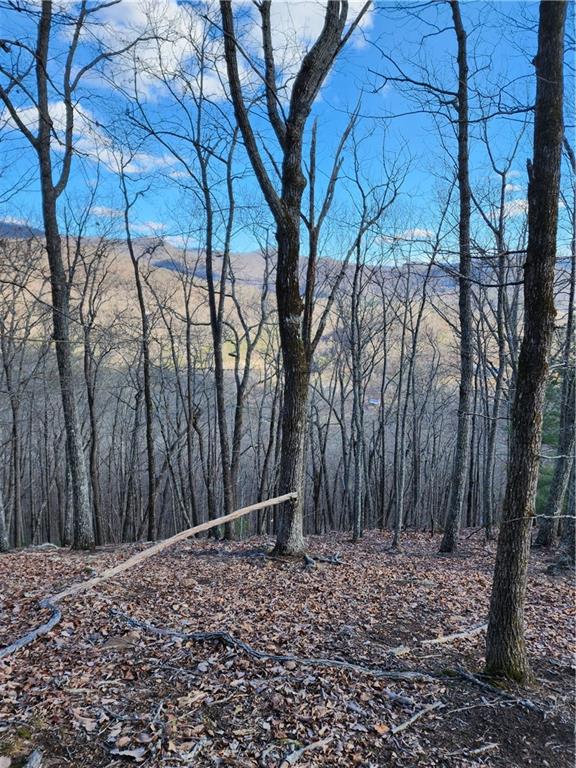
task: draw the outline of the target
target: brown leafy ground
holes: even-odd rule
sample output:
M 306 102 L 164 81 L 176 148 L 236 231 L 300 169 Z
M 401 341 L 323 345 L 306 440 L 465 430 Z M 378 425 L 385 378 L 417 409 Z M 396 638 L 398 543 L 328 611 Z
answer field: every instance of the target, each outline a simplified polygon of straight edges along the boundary
M 527 621 L 535 682 L 529 691 L 509 690 L 509 698 L 454 674 L 459 665 L 477 674 L 481 669 L 484 633 L 445 644 L 418 646 L 418 642 L 474 626 L 485 619 L 494 547 L 486 548 L 477 536 L 464 541 L 461 556 L 437 557 L 438 542 L 423 534 L 407 534 L 404 554 L 391 554 L 388 535 L 371 531 L 356 547 L 343 534 L 309 539 L 310 552 L 329 554 L 338 550 L 344 565 L 320 564 L 311 571 L 298 562 L 240 556 L 270 543 L 261 539 L 229 544 L 198 540 L 178 545 L 90 593 L 63 602 L 63 619 L 48 636 L 0 663 L 0 768 L 23 765 L 34 748 L 42 751 L 44 766 L 226 766 L 276 768 L 315 766 L 506 766 L 570 766 L 574 765 L 573 702 L 574 601 L 572 581 L 547 575 L 548 555 L 532 555 Z M 0 556 L 0 647 L 48 617 L 37 606 L 37 599 L 123 560 L 138 549 L 137 545 L 77 555 L 66 550 L 31 550 Z M 111 609 L 179 631 L 226 630 L 258 649 L 270 652 L 345 659 L 373 668 L 424 671 L 434 676 L 430 682 L 393 681 L 346 670 L 255 660 L 220 644 L 188 642 L 129 628 Z M 434 701 L 442 704 L 399 732 L 393 730 Z M 413 650 L 391 654 L 389 649 L 404 645 Z M 412 701 L 393 699 L 391 691 Z

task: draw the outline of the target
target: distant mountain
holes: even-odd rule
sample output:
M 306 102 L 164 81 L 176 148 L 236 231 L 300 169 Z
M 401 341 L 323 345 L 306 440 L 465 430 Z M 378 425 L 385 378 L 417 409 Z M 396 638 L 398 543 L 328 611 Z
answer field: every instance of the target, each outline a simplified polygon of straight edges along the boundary
M 182 250 L 167 243 L 163 243 L 158 250 L 158 255 L 152 258 L 151 263 L 154 267 L 192 276 L 204 280 L 206 279 L 205 254 L 195 249 L 189 249 L 186 253 Z M 235 277 L 238 283 L 260 287 L 263 283 L 265 272 L 265 260 L 260 252 L 232 252 L 230 256 L 230 262 Z M 217 252 L 214 256 L 213 271 L 214 279 L 219 281 L 221 274 L 221 254 Z M 147 240 L 142 238 L 136 241 L 140 245 L 149 245 Z
M 19 239 L 26 239 L 32 237 L 43 235 L 42 231 L 27 224 L 5 220 L 0 220 L 0 238 Z

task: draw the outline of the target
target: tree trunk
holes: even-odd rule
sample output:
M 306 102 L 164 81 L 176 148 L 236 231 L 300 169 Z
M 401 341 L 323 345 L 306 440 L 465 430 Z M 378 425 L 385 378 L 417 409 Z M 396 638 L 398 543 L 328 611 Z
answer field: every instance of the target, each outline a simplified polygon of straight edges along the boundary
M 574 454 L 575 438 L 575 394 L 575 370 L 573 366 L 564 371 L 563 391 L 561 401 L 560 434 L 558 444 L 558 456 L 555 461 L 554 472 L 547 499 L 543 517 L 534 543 L 534 547 L 550 547 L 555 541 L 558 518 L 562 509 L 568 484 Z
M 147 539 L 155 542 L 157 535 L 156 506 L 156 470 L 154 424 L 154 406 L 152 390 L 150 348 L 150 326 L 140 268 L 140 257 L 136 255 L 130 229 L 129 215 L 130 207 L 125 176 L 123 170 L 120 179 L 125 204 L 124 213 L 124 221 L 127 245 L 133 269 L 140 316 L 142 337 L 141 342 L 143 377 L 144 411 L 145 418 L 146 442 L 148 499 L 147 497 Z
M 4 500 L 2 489 L 0 487 L 0 552 L 7 552 L 9 549 L 8 533 L 7 531 Z
M 85 341 L 84 350 L 84 371 L 87 399 L 90 429 L 89 471 L 92 494 L 92 502 L 94 526 L 96 544 L 101 546 L 104 542 L 104 534 L 102 526 L 102 516 L 100 492 L 98 428 L 96 412 L 96 383 L 94 379 L 92 349 L 89 329 L 85 328 L 84 337 Z
M 468 135 L 469 131 L 467 37 L 461 18 L 459 1 L 450 0 L 451 7 L 458 48 L 457 58 L 459 83 L 457 100 L 458 134 L 459 233 L 459 311 L 460 333 L 460 378 L 457 435 L 449 507 L 440 552 L 450 553 L 457 550 L 466 482 L 470 447 L 470 409 L 473 378 L 473 352 L 470 272 L 471 268 L 470 238 L 471 196 L 470 189 Z
M 57 193 L 53 183 L 51 152 L 51 120 L 49 110 L 48 81 L 48 54 L 51 26 L 51 3 L 43 3 L 41 18 L 38 28 L 37 65 L 38 113 L 39 117 L 38 136 L 36 145 L 39 162 L 43 220 L 46 249 L 49 263 L 53 310 L 53 327 L 67 444 L 67 458 L 70 468 L 73 504 L 73 547 L 79 549 L 89 549 L 95 544 L 92 526 L 88 479 L 74 389 L 69 324 L 69 286 L 64 266 L 57 214 Z
M 277 231 L 278 249 L 278 265 L 276 287 L 280 332 L 284 369 L 284 386 L 281 419 L 282 425 L 280 474 L 278 491 L 280 495 L 295 491 L 298 495 L 297 499 L 283 504 L 278 515 L 279 522 L 275 553 L 295 555 L 303 552 L 305 547 L 303 531 L 304 450 L 309 379 L 309 367 L 301 332 L 301 322 L 303 307 L 299 286 L 299 226 L 296 222 L 300 215 L 299 203 L 292 219 L 292 226 L 279 226 Z
M 574 569 L 576 558 L 576 461 L 573 460 L 569 483 L 566 516 L 562 521 L 562 530 L 559 550 L 557 559 L 552 568 L 553 571 L 559 571 L 563 570 Z
M 270 25 L 270 1 L 264 0 L 259 5 L 262 27 L 268 117 L 280 147 L 282 159 L 280 195 L 276 190 L 267 172 L 253 129 L 243 95 L 238 66 L 232 4 L 223 0 L 220 4 L 229 87 L 237 122 L 255 175 L 276 223 L 277 253 L 276 292 L 281 345 L 284 367 L 284 386 L 281 423 L 282 427 L 279 493 L 297 492 L 297 500 L 284 504 L 280 510 L 276 553 L 297 555 L 304 551 L 303 518 L 303 468 L 310 362 L 313 351 L 303 325 L 304 303 L 300 294 L 300 223 L 302 198 L 306 182 L 302 169 L 302 155 L 304 131 L 312 106 L 335 59 L 347 38 L 343 38 L 349 3 L 332 1 L 327 4 L 322 30 L 304 57 L 293 81 L 287 117 L 283 117 L 277 109 L 276 75 Z M 358 24 L 367 7 L 365 6 L 353 23 Z
M 486 653 L 486 670 L 488 674 L 525 682 L 530 674 L 524 636 L 524 613 L 530 534 L 534 512 L 541 443 L 543 406 L 548 369 L 548 360 L 554 329 L 554 286 L 561 155 L 563 132 L 563 63 L 564 31 L 567 3 L 554 1 L 541 1 L 538 51 L 535 61 L 537 79 L 534 136 L 534 160 L 529 166 L 528 211 L 528 244 L 524 275 L 525 324 L 518 365 L 518 375 L 512 413 L 510 441 L 510 456 L 491 598 Z

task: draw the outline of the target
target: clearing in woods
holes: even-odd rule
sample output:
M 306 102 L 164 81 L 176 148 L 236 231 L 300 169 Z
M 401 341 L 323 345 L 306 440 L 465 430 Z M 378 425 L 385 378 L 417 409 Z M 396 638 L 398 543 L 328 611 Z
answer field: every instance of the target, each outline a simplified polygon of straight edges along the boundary
M 389 534 L 370 532 L 354 547 L 345 533 L 309 539 L 311 553 L 328 556 L 338 550 L 340 563 L 317 562 L 315 567 L 304 567 L 302 561 L 270 559 L 257 555 L 272 543 L 261 538 L 230 544 L 198 539 L 179 543 L 90 592 L 62 600 L 63 619 L 49 635 L 0 662 L 0 766 L 20 766 L 35 748 L 42 752 L 42 766 L 225 766 L 273 768 L 297 766 L 502 766 L 568 767 L 573 765 L 573 655 L 574 615 L 572 580 L 548 575 L 549 555 L 532 553 L 526 631 L 535 678 L 531 689 L 498 690 L 465 673 L 480 673 L 485 649 L 483 629 L 443 642 L 424 642 L 480 626 L 485 621 L 495 549 L 475 536 L 464 541 L 464 556 L 446 558 L 435 555 L 439 542 L 423 534 L 406 534 L 404 552 L 391 554 Z M 119 563 L 140 549 L 136 544 L 88 553 L 38 548 L 6 554 L 0 560 L 1 608 L 1 647 L 49 617 L 38 609 L 37 600 Z M 255 649 L 270 654 L 345 661 L 372 670 L 256 658 L 215 638 L 199 642 L 171 635 L 159 635 L 126 622 L 127 617 L 182 633 L 224 631 Z

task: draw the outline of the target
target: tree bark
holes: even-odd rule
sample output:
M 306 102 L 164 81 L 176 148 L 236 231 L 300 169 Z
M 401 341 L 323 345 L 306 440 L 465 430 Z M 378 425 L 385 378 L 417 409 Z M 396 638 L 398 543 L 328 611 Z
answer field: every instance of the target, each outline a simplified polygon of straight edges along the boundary
M 259 6 L 262 22 L 268 116 L 277 138 L 282 157 L 280 194 L 274 188 L 263 161 L 249 117 L 239 76 L 232 4 L 224 0 L 220 4 L 224 35 L 224 43 L 230 92 L 236 118 L 253 170 L 276 223 L 277 255 L 276 292 L 280 335 L 284 369 L 284 384 L 281 419 L 282 428 L 279 490 L 281 494 L 296 492 L 298 497 L 284 504 L 280 511 L 275 552 L 279 554 L 301 554 L 304 549 L 303 518 L 303 470 L 310 363 L 312 353 L 303 324 L 305 304 L 300 294 L 300 223 L 302 198 L 306 183 L 302 168 L 303 139 L 305 126 L 315 99 L 334 61 L 349 34 L 344 35 L 349 3 L 332 0 L 327 4 L 323 26 L 319 36 L 304 57 L 294 80 L 286 120 L 277 111 L 278 99 L 269 24 L 270 2 L 265 0 Z M 366 5 L 355 20 L 356 25 L 366 9 Z
M 67 444 L 67 457 L 70 467 L 73 504 L 73 547 L 79 549 L 88 549 L 94 545 L 86 461 L 83 450 L 74 388 L 69 326 L 69 287 L 62 256 L 61 241 L 57 216 L 57 203 L 58 191 L 53 185 L 51 147 L 51 120 L 49 111 L 48 80 L 47 72 L 52 15 L 52 2 L 44 2 L 39 23 L 36 59 L 39 122 L 36 148 L 39 161 L 43 222 L 46 248 L 50 270 L 53 310 L 53 326 Z
M 524 273 L 525 325 L 518 364 L 518 375 L 511 419 L 510 458 L 491 597 L 486 654 L 486 670 L 488 674 L 526 682 L 530 674 L 524 635 L 524 610 L 530 537 L 535 501 L 541 443 L 543 406 L 555 317 L 554 288 L 560 171 L 563 131 L 563 63 L 564 31 L 567 3 L 554 1 L 540 3 L 538 51 L 535 61 L 537 85 L 536 92 L 533 163 L 529 163 L 528 214 L 528 245 Z
M 460 334 L 460 377 L 457 432 L 449 507 L 440 552 L 449 553 L 457 550 L 470 451 L 470 410 L 473 379 L 473 351 L 470 273 L 471 269 L 470 236 L 471 196 L 469 174 L 469 154 L 468 139 L 469 127 L 467 35 L 463 25 L 458 0 L 450 0 L 452 14 L 458 49 L 457 58 L 459 80 L 457 102 L 458 134 L 459 237 L 459 312 Z
M 8 533 L 7 531 L 5 511 L 4 498 L 2 489 L 0 486 L 0 552 L 7 552 L 9 549 Z

